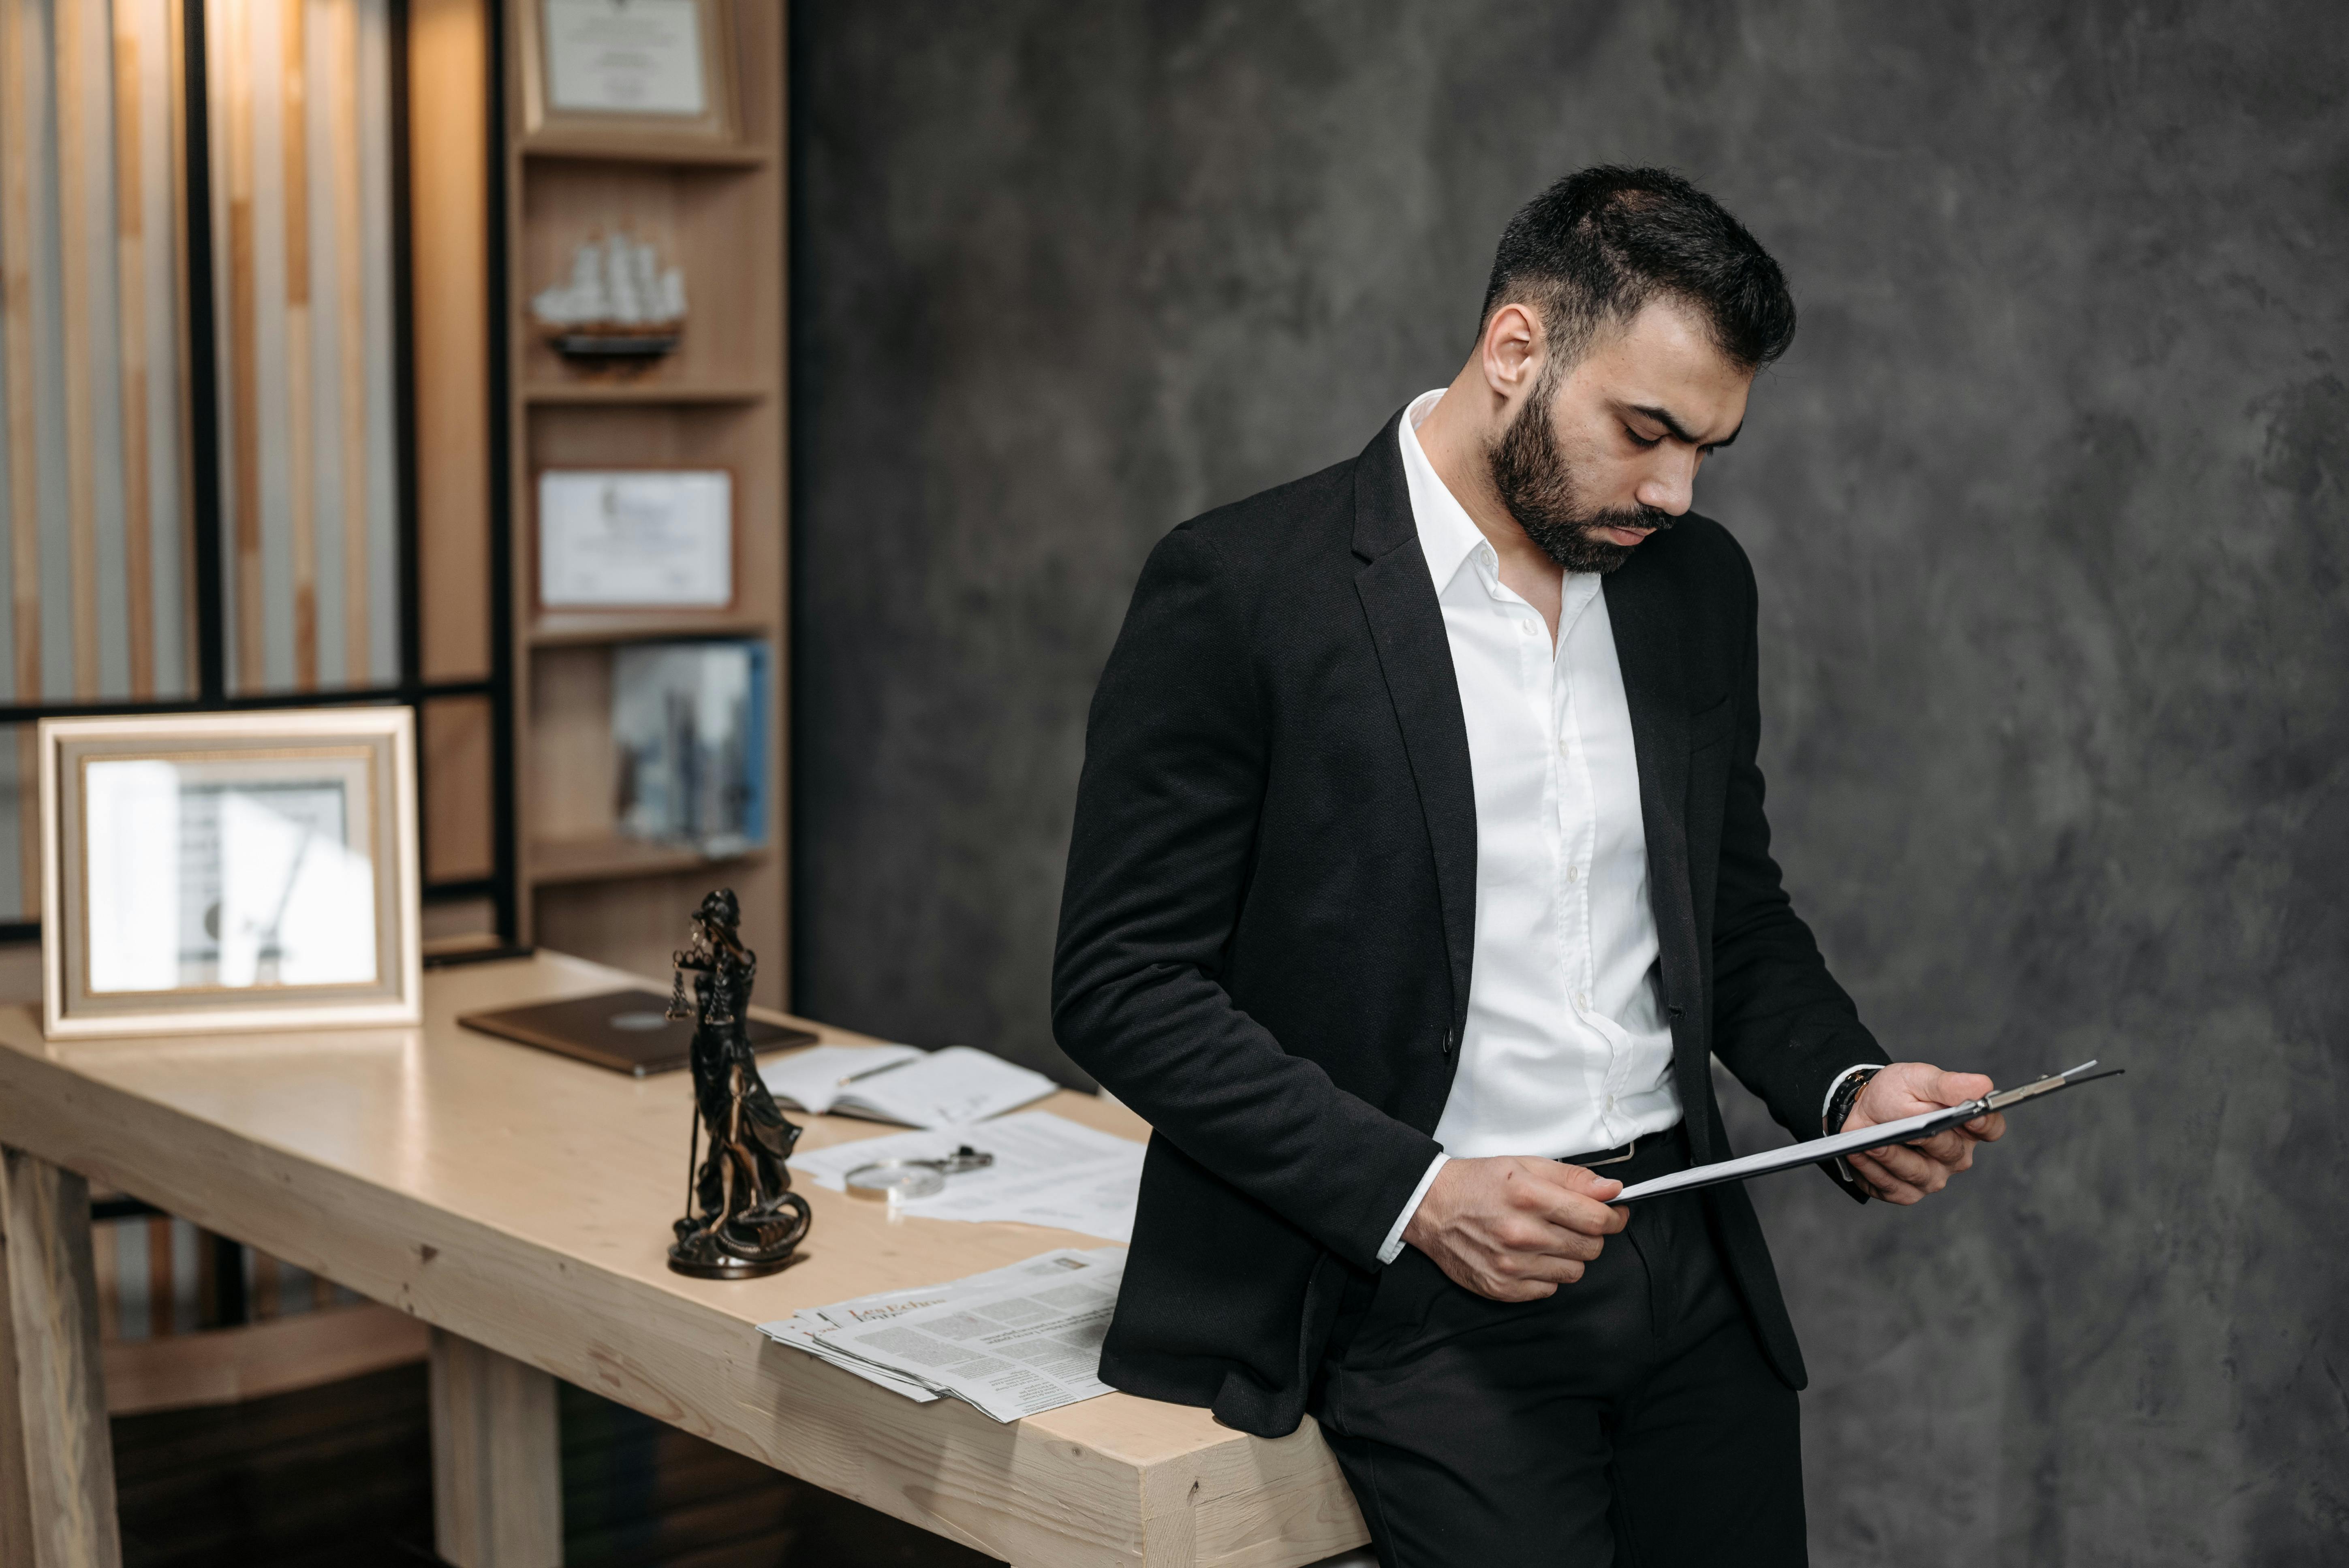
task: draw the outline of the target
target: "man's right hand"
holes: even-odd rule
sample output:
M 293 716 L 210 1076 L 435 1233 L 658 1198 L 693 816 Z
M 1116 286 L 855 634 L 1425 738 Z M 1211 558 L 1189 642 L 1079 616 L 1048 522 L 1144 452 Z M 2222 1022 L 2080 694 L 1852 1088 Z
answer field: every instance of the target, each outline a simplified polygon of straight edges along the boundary
M 1619 1232 L 1627 1222 L 1626 1212 L 1608 1205 L 1623 1184 L 1579 1167 L 1536 1158 L 1451 1159 L 1442 1167 L 1406 1225 L 1402 1240 L 1429 1256 L 1456 1284 L 1503 1303 L 1547 1298 L 1562 1284 L 1578 1282 L 1588 1263 L 1599 1257 L 1605 1236 Z

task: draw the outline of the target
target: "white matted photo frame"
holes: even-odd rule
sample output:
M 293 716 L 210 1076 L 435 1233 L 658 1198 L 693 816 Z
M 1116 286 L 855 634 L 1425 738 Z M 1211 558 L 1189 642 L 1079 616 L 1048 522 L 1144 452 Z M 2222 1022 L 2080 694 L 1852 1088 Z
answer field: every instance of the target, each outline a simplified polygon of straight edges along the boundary
M 413 711 L 404 707 L 43 720 L 38 731 L 43 888 L 44 1030 L 51 1038 L 414 1024 L 419 1017 L 421 960 Z
M 730 144 L 740 139 L 732 0 L 513 0 L 519 13 L 524 133 L 532 138 L 654 137 Z

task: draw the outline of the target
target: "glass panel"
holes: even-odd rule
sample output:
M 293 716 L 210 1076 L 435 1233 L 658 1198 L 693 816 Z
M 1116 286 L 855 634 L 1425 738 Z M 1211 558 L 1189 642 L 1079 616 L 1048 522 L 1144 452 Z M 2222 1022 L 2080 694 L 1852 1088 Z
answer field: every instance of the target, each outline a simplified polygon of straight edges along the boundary
M 206 12 L 222 494 L 222 567 L 231 689 L 256 693 L 389 685 L 398 679 L 397 458 L 394 418 L 388 0 L 211 0 Z
M 192 695 L 187 485 L 181 436 L 186 413 L 179 253 L 182 188 L 175 8 L 165 0 L 115 0 L 111 5 L 21 0 L 0 10 L 0 56 L 11 73 L 0 97 L 0 694 L 18 703 L 169 698 Z

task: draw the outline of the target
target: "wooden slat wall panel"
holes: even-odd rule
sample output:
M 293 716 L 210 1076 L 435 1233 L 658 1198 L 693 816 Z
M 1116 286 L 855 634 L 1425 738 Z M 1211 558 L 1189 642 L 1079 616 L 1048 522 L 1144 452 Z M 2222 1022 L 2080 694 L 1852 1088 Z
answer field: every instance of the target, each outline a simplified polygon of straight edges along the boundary
M 295 685 L 305 690 L 318 686 L 316 574 L 316 470 L 314 433 L 310 216 L 308 5 L 295 2 L 280 6 L 281 73 L 279 78 L 285 260 L 285 354 L 287 467 Z M 353 81 L 337 93 L 333 83 L 326 85 L 329 95 L 343 96 L 357 87 Z
M 486 9 L 481 0 L 409 0 L 409 85 L 415 106 L 409 120 L 410 234 L 414 268 L 413 354 L 416 386 L 431 390 L 415 407 L 423 674 L 429 681 L 480 678 L 492 671 L 489 558 L 491 483 L 487 432 L 508 410 L 491 408 L 488 357 L 490 307 L 488 149 L 501 133 L 488 120 Z
M 333 294 L 341 419 L 337 438 L 341 452 L 365 451 L 369 439 L 365 212 L 366 162 L 358 92 L 345 91 L 329 94 L 332 156 L 329 182 L 333 209 L 336 288 Z M 340 465 L 343 651 L 345 671 L 363 671 L 374 666 L 371 640 L 368 482 L 366 464 L 347 461 Z M 332 79 L 357 83 L 364 79 L 359 20 L 353 7 L 340 5 L 328 11 L 327 57 Z
M 129 689 L 138 697 L 154 694 L 155 624 L 149 396 L 149 353 L 144 281 L 148 242 L 142 128 L 150 114 L 141 112 L 141 57 L 163 41 L 158 36 L 142 47 L 136 6 L 123 5 L 114 11 L 112 40 L 115 202 L 123 473 L 123 582 Z
M 0 0 L 0 701 L 162 699 L 194 696 L 196 661 L 189 476 L 181 0 Z M 204 0 L 208 43 L 225 591 L 231 690 L 258 693 L 393 683 L 398 676 L 389 0 Z M 30 731 L 0 738 L 0 921 L 37 913 Z
M 129 689 L 136 698 L 170 698 L 196 690 L 195 611 L 190 472 L 190 411 L 187 376 L 187 217 L 184 202 L 184 70 L 180 0 L 113 0 L 118 168 L 135 168 L 135 179 L 118 173 L 117 222 L 129 238 L 122 264 L 124 398 L 139 397 L 144 412 L 134 444 L 126 411 L 126 472 L 138 475 L 144 521 L 140 522 L 126 503 L 125 595 Z
M 268 692 L 387 684 L 397 678 L 396 484 L 392 391 L 388 0 L 207 0 L 212 115 L 226 568 L 233 690 Z
M 109 19 L 99 5 L 68 5 L 53 12 L 55 73 L 54 129 L 58 176 L 58 289 L 64 350 L 62 364 L 63 412 L 67 436 L 67 506 L 71 614 L 71 690 L 78 699 L 93 700 L 98 695 L 98 507 L 99 410 L 95 406 L 101 366 L 92 315 L 97 296 L 106 291 L 96 271 L 91 232 L 102 207 L 110 218 L 111 191 L 102 199 L 92 184 L 92 106 L 106 99 L 92 92 L 90 34 L 93 23 L 104 27 Z
M 14 701 L 122 700 L 192 695 L 186 497 L 183 229 L 178 8 L 172 0 L 0 0 L 0 696 Z M 29 728 L 0 746 L 0 919 L 19 918 L 37 908 Z

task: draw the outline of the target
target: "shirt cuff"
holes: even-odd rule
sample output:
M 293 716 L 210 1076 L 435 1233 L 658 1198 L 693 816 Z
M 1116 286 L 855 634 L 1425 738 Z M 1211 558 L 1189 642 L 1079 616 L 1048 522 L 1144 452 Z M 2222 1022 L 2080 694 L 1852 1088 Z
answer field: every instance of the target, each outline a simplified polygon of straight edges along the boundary
M 1381 1264 L 1391 1264 L 1399 1256 L 1403 1245 L 1403 1233 L 1439 1171 L 1450 1157 L 1439 1151 L 1433 1161 L 1401 1211 L 1377 1255 Z
M 1826 1116 L 1837 1091 L 1846 1080 L 1855 1073 L 1871 1069 L 1881 1070 L 1884 1064 L 1861 1063 L 1847 1068 L 1831 1081 L 1822 1099 L 1820 1116 L 1823 1137 L 1833 1131 L 1826 1126 Z
M 1843 1083 L 1854 1074 L 1872 1068 L 1881 1070 L 1883 1064 L 1860 1063 L 1847 1068 L 1831 1082 L 1822 1101 L 1821 1111 L 1822 1136 L 1828 1136 L 1832 1130 L 1826 1125 L 1827 1112 Z M 1837 1156 L 1833 1162 L 1838 1179 L 1847 1190 L 1865 1200 L 1868 1192 L 1843 1157 Z

